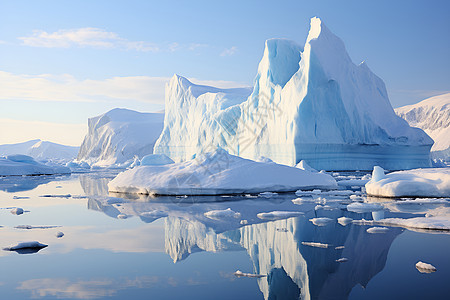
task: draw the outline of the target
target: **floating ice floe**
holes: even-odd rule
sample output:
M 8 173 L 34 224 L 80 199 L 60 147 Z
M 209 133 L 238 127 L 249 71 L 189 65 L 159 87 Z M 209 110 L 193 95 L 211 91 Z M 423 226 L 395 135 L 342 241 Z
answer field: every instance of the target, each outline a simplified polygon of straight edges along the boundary
M 34 160 L 31 156 L 17 154 L 15 155 L 9 155 L 5 157 L 0 157 L 0 176 L 9 176 L 32 175 L 40 175 L 63 174 L 67 174 L 71 172 L 69 168 L 61 166 L 53 166 L 45 165 Z
M 367 194 L 372 196 L 389 197 L 450 197 L 450 168 L 439 168 L 417 169 L 395 172 L 385 175 L 383 169 L 375 165 L 372 178 L 365 186 Z
M 12 246 L 4 248 L 3 250 L 10 251 L 15 251 L 21 254 L 26 254 L 35 253 L 44 248 L 48 246 L 48 245 L 35 241 L 30 241 L 26 242 L 22 242 Z
M 343 262 L 347 262 L 348 260 L 348 258 L 343 257 L 338 259 L 335 261 L 340 263 Z
M 47 198 L 69 198 L 73 195 L 69 194 L 45 194 L 38 197 Z
M 246 273 L 241 272 L 243 271 L 238 270 L 233 274 L 237 277 L 242 277 L 257 278 L 266 277 L 267 275 L 256 274 Z
M 437 270 L 433 265 L 419 261 L 420 262 L 417 262 L 415 266 L 416 266 L 417 270 L 422 273 L 431 273 L 437 271 Z
M 297 217 L 303 215 L 303 213 L 302 212 L 292 211 L 271 211 L 273 212 L 262 213 L 258 213 L 257 216 L 259 219 L 266 220 L 271 220 L 284 219 L 293 217 Z
M 316 189 L 312 190 L 298 190 L 294 193 L 298 196 L 313 196 L 321 194 L 323 192 L 319 189 Z
M 319 226 L 325 226 L 329 224 L 334 221 L 333 219 L 325 217 L 321 217 L 319 218 L 315 218 L 309 219 L 314 225 Z
M 237 218 L 236 219 L 241 217 L 241 215 L 239 212 L 235 212 L 230 208 L 228 208 L 224 210 L 214 210 L 204 213 L 204 215 L 208 218 L 216 220 L 233 218 Z
M 164 211 L 158 210 L 154 210 L 150 211 L 142 212 L 140 215 L 144 217 L 153 218 L 158 218 L 167 217 L 168 215 L 168 213 Z
M 335 250 L 341 250 L 345 248 L 345 246 L 337 246 L 336 245 Z
M 380 233 L 385 233 L 389 231 L 390 230 L 386 227 L 370 227 L 372 228 L 368 228 L 366 231 L 369 233 L 375 234 Z
M 13 196 L 13 199 L 16 200 L 28 199 L 31 197 L 25 196 Z
M 225 150 L 219 148 L 212 152 L 200 155 L 192 160 L 173 164 L 158 166 L 139 166 L 121 173 L 108 184 L 109 192 L 167 195 L 207 195 L 253 193 L 258 193 L 267 191 L 276 192 L 294 191 L 303 187 L 308 188 L 318 187 L 323 188 L 331 188 L 336 187 L 336 182 L 330 175 L 319 173 L 313 173 L 293 167 L 272 163 L 257 162 L 228 154 Z
M 117 215 L 117 219 L 127 219 L 128 217 L 128 215 L 122 213 Z
M 58 232 L 54 235 L 58 238 L 62 238 L 64 235 L 64 233 L 62 232 Z
M 14 228 L 19 229 L 28 229 L 26 230 L 33 229 L 48 229 L 60 227 L 62 226 L 43 226 L 27 225 L 17 225 L 19 226 L 15 226 Z
M 383 206 L 377 204 L 371 203 L 363 203 L 355 202 L 348 205 L 347 206 L 347 210 L 350 211 L 358 213 L 372 212 L 376 211 L 383 210 Z
M 342 225 L 343 226 L 345 226 L 351 223 L 352 223 L 353 219 L 351 218 L 345 217 L 341 217 L 337 219 L 338 223 Z
M 316 242 L 300 242 L 304 245 L 313 247 L 322 248 L 328 248 L 329 246 L 329 244 L 320 243 Z
M 10 210 L 11 214 L 16 215 L 20 215 L 24 213 L 24 210 L 21 208 L 17 207 Z
M 259 195 L 260 197 L 269 198 L 273 197 L 278 195 L 278 193 L 272 192 L 261 192 L 263 193 L 259 193 Z

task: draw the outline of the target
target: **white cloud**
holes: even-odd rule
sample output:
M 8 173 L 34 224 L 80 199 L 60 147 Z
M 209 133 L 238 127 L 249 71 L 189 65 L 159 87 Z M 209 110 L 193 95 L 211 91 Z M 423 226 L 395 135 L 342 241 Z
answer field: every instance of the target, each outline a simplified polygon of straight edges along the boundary
M 238 48 L 235 46 L 231 46 L 233 47 L 224 50 L 220 55 L 221 56 L 231 56 L 235 54 L 237 52 Z
M 31 36 L 17 38 L 23 41 L 24 45 L 35 47 L 58 48 L 67 48 L 75 46 L 82 47 L 107 48 L 119 48 L 127 50 L 146 51 L 156 52 L 160 50 L 158 46 L 144 41 L 130 41 L 124 38 L 119 37 L 116 33 L 107 31 L 103 29 L 87 27 L 85 28 L 59 30 L 55 32 L 51 33 L 41 30 L 34 30 Z

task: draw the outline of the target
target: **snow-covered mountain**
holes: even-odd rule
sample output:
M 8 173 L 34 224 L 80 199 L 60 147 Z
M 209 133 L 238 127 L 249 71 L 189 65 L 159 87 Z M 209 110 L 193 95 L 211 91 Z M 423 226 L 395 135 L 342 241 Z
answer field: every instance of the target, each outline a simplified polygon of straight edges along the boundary
M 398 115 L 404 119 L 412 126 L 423 129 L 435 142 L 431 150 L 432 157 L 450 161 L 450 92 L 442 95 L 437 96 L 426 99 L 416 104 L 404 106 L 396 109 L 395 110 Z
M 273 39 L 266 41 L 264 54 L 258 68 L 253 91 L 249 96 L 249 89 L 220 90 L 216 88 L 194 85 L 183 77 L 175 75 L 166 87 L 166 102 L 164 130 L 155 145 L 155 153 L 164 153 L 176 161 L 188 160 L 198 153 L 220 146 L 231 154 L 253 159 L 263 156 L 279 163 L 294 165 L 303 159 L 314 169 L 339 170 L 371 169 L 376 164 L 388 169 L 398 169 L 424 167 L 430 166 L 429 151 L 433 143 L 430 137 L 420 129 L 411 127 L 402 119 L 396 115 L 389 101 L 386 89 L 382 80 L 370 71 L 366 64 L 355 65 L 348 56 L 343 42 L 326 28 L 320 19 L 312 17 L 310 31 L 304 48 L 285 39 Z
M 41 141 L 40 139 L 36 139 L 21 143 L 0 145 L 0 156 L 5 156 L 17 154 L 28 155 L 39 161 L 46 161 L 50 160 L 55 161 L 68 161 L 73 159 L 76 157 L 80 147 L 68 146 L 59 144 L 47 141 Z
M 85 162 L 92 166 L 116 166 L 125 165 L 131 163 L 135 156 L 141 158 L 146 155 L 153 153 L 154 144 L 161 132 L 163 126 L 164 114 L 160 113 L 142 113 L 126 109 L 116 108 L 104 114 L 88 119 L 88 132 L 82 144 L 77 158 L 77 162 Z

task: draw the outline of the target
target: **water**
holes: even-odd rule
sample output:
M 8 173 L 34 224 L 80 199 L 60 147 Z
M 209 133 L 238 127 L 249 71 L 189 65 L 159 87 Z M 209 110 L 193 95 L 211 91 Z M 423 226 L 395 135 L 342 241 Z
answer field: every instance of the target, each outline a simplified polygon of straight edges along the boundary
M 49 246 L 32 255 L 0 250 L 1 271 L 0 280 L 0 299 L 7 299 L 283 299 L 446 299 L 450 290 L 450 262 L 448 255 L 450 248 L 450 235 L 442 232 L 417 232 L 391 226 L 384 234 L 372 234 L 365 232 L 369 226 L 350 224 L 344 227 L 335 220 L 344 215 L 354 219 L 380 217 L 409 217 L 446 204 L 422 205 L 397 205 L 391 201 L 384 203 L 384 211 L 362 213 L 348 212 L 344 207 L 352 201 L 346 197 L 326 196 L 302 197 L 303 201 L 294 204 L 291 200 L 298 197 L 293 194 L 281 194 L 270 198 L 237 196 L 227 197 L 176 197 L 154 198 L 145 197 L 113 198 L 107 192 L 106 184 L 116 174 L 112 173 L 93 173 L 68 176 L 24 177 L 0 178 L 0 240 L 1 248 L 23 241 L 36 240 Z M 300 217 L 277 220 L 263 220 L 257 217 L 258 213 L 276 211 L 303 211 Z M 213 219 L 205 217 L 204 212 L 228 209 L 241 213 L 241 218 Z M 414 267 L 418 260 L 434 264 L 439 271 L 429 274 L 422 274 Z M 309 219 L 317 217 L 327 217 L 334 220 L 326 226 L 315 226 Z M 261 278 L 235 277 L 236 269 L 247 273 L 267 275 Z M 17 229 L 18 225 L 59 226 L 43 229 Z M 301 242 L 317 242 L 328 244 L 327 248 L 310 247 Z M 26 212 L 22 215 L 10 214 L 11 207 L 22 207 Z M 63 238 L 56 238 L 56 232 L 64 232 Z M 349 261 L 340 263 L 335 260 L 345 257 Z M 334 176 L 355 176 L 341 173 Z M 240 220 L 246 220 L 248 225 L 242 225 Z

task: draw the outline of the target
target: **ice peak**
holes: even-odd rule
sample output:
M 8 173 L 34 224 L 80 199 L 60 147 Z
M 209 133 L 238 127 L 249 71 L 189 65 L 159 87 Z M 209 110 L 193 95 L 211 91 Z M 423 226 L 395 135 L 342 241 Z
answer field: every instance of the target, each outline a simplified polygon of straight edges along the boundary
M 317 17 L 313 17 L 310 21 L 310 28 L 309 33 L 307 39 L 307 41 L 309 41 L 313 39 L 317 39 L 321 33 L 322 31 L 322 27 L 326 28 L 323 23 L 321 19 Z

